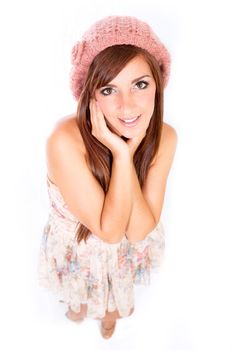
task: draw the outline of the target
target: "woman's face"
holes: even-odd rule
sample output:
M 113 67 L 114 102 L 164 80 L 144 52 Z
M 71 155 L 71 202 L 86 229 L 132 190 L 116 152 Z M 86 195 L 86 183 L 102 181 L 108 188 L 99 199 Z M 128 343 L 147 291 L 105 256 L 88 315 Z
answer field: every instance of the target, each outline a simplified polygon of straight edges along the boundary
M 148 64 L 142 56 L 136 56 L 127 64 L 113 80 L 106 85 L 96 90 L 95 97 L 106 119 L 106 123 L 111 127 L 116 134 L 128 138 L 132 138 L 139 135 L 147 130 L 154 108 L 156 85 L 152 73 Z

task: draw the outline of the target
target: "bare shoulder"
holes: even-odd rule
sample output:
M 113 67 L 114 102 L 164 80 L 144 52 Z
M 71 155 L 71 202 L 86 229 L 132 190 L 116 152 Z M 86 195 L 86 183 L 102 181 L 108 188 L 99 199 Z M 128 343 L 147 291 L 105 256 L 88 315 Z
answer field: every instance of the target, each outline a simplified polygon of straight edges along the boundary
M 170 148 L 171 151 L 175 149 L 177 144 L 177 137 L 178 139 L 177 133 L 173 126 L 170 125 L 164 122 L 163 125 L 161 139 L 161 151 L 163 151 L 165 147 L 166 148 Z
M 46 143 L 47 167 L 47 172 L 48 176 L 52 182 L 56 184 L 56 179 L 54 175 L 54 172 L 51 165 L 53 159 L 56 155 L 56 150 L 68 153 L 69 151 L 69 158 L 71 154 L 82 156 L 85 159 L 86 153 L 85 146 L 80 132 L 76 120 L 76 115 L 71 115 L 58 120 L 51 132 L 48 136 Z M 64 157 L 66 156 L 64 153 Z
M 177 142 L 178 137 L 175 128 L 167 123 L 163 122 L 161 137 L 159 148 L 157 153 L 154 159 L 150 165 L 154 165 L 161 156 L 166 156 L 174 158 L 173 157 L 174 155 L 176 150 Z
M 79 149 L 85 152 L 84 142 L 83 141 L 76 119 L 76 115 L 74 114 L 67 117 L 65 117 L 59 120 L 55 126 L 53 131 L 50 135 L 54 137 L 59 134 L 60 135 L 64 135 L 64 137 L 73 141 L 74 141 Z
M 174 127 L 169 124 L 165 122 L 163 122 L 163 127 L 168 130 L 173 131 L 173 133 L 176 133 L 177 135 L 177 133 Z

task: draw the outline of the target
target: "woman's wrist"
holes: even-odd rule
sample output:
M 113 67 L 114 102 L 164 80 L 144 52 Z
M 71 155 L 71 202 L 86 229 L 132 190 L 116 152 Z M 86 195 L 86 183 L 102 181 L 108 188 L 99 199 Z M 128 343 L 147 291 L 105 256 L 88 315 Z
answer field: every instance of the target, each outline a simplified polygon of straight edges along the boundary
M 119 151 L 112 152 L 113 159 L 117 161 L 119 160 L 120 161 L 130 161 L 132 159 L 129 149 L 126 148 L 123 152 L 119 152 Z

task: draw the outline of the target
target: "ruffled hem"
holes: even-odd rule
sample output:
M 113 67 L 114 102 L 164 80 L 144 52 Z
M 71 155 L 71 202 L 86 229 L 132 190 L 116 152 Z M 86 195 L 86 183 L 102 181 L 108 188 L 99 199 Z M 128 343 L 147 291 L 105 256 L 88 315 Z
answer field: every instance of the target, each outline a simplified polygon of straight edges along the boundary
M 133 284 L 142 284 L 146 285 L 150 283 L 150 275 L 151 269 L 158 269 L 161 265 L 164 248 L 164 231 L 161 221 L 153 231 L 149 233 L 145 239 L 138 242 L 130 243 L 125 236 L 120 243 L 114 244 L 108 244 L 95 235 L 91 235 L 86 244 L 83 240 L 78 246 L 74 234 L 75 231 L 73 226 L 69 228 L 66 224 L 66 230 L 61 230 L 61 226 L 57 224 L 57 220 L 50 216 L 43 233 L 38 267 L 39 281 L 40 285 L 56 293 L 60 299 L 70 306 L 75 312 L 79 312 L 81 304 L 88 303 L 87 313 L 87 317 L 96 318 L 100 318 L 104 317 L 106 310 L 113 311 L 117 309 L 122 317 L 127 317 L 134 306 L 134 297 Z
M 139 284 L 146 285 L 150 284 L 151 271 L 158 272 L 162 265 L 164 259 L 165 245 L 165 234 L 164 227 L 161 221 L 157 225 L 154 230 L 149 233 L 144 240 L 138 241 L 134 243 L 131 243 L 132 253 L 133 276 L 134 284 Z

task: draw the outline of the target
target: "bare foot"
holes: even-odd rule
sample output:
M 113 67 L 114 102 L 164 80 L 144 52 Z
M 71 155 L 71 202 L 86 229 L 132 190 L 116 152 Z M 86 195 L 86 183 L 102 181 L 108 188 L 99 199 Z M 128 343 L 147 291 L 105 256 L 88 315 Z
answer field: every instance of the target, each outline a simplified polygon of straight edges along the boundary
M 105 328 L 110 328 L 115 324 L 116 320 L 102 320 L 102 326 Z
M 115 330 L 116 324 L 116 320 L 102 320 L 101 323 L 101 334 L 103 337 L 103 338 L 107 339 L 111 337 Z

